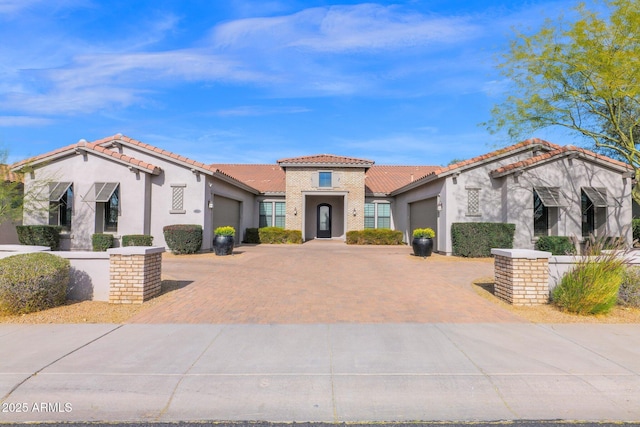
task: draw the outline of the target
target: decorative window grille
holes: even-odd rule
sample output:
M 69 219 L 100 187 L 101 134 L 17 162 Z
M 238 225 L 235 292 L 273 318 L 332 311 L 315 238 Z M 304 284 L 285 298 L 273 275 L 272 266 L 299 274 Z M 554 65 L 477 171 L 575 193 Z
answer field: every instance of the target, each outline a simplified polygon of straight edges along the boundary
M 479 196 L 480 189 L 472 188 L 467 189 L 468 200 L 467 215 L 480 215 Z
M 184 209 L 184 191 L 187 184 L 171 184 L 172 192 L 172 202 L 171 209 L 170 213 L 187 213 Z

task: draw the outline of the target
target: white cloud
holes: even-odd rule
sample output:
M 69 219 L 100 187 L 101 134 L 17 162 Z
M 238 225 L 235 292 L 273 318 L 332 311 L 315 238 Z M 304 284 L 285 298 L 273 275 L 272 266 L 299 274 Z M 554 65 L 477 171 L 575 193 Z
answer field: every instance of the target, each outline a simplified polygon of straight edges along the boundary
M 310 112 L 311 110 L 304 107 L 276 107 L 254 106 L 242 106 L 234 108 L 221 110 L 215 112 L 214 115 L 226 117 L 260 116 L 282 114 L 296 114 Z
M 38 126 L 42 126 L 47 125 L 53 123 L 53 120 L 45 118 L 24 116 L 0 116 L 0 126 L 5 127 L 17 127 Z
M 307 9 L 291 15 L 263 18 L 253 18 L 238 20 L 215 27 L 213 40 L 218 47 L 235 48 L 262 46 L 293 48 L 301 48 L 323 52 L 345 52 L 368 50 L 387 50 L 418 46 L 453 44 L 476 37 L 482 30 L 480 26 L 473 24 L 470 18 L 429 16 L 416 13 L 404 12 L 393 6 L 386 7 L 375 4 L 362 4 L 350 6 L 337 6 Z

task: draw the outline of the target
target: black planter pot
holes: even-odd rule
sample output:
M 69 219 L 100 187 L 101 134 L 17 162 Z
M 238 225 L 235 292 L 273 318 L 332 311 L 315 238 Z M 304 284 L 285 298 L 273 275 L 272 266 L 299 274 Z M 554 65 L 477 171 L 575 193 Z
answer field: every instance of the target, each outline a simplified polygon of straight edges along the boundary
M 412 242 L 412 246 L 413 250 L 415 256 L 423 257 L 427 257 L 431 256 L 433 249 L 433 238 L 414 238 Z
M 227 255 L 231 255 L 233 250 L 234 244 L 234 236 L 214 235 L 213 245 L 214 249 L 216 255 L 221 255 L 219 256 Z

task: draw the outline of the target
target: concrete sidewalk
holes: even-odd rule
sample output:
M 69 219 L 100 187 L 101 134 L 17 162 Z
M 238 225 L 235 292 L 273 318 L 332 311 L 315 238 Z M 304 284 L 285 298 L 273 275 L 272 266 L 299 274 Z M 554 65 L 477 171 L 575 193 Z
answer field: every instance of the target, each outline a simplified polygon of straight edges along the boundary
M 268 421 L 398 421 L 421 420 L 480 421 L 530 419 L 601 420 L 640 421 L 640 325 L 539 325 L 520 323 L 478 324 L 424 324 L 201 325 L 0 325 L 0 422 L 41 421 L 263 420 Z

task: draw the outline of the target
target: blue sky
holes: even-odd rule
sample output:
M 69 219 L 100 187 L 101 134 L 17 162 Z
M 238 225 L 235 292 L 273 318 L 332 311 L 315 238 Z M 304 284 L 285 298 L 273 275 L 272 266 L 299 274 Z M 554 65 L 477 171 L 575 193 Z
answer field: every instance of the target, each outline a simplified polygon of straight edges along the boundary
M 573 7 L 574 1 L 431 0 L 363 3 L 354 1 L 132 0 L 0 0 L 0 145 L 9 151 L 10 162 L 86 139 L 92 140 L 120 133 L 206 163 L 272 163 L 281 158 L 327 153 L 370 159 L 378 164 L 445 165 L 453 159 L 467 159 L 511 142 L 489 134 L 479 123 L 488 119 L 491 106 L 503 99 L 506 83 L 494 68 L 496 54 L 505 50 L 514 30 L 535 29 L 547 17 L 555 17 Z M 534 135 L 560 144 L 571 143 L 551 131 Z

